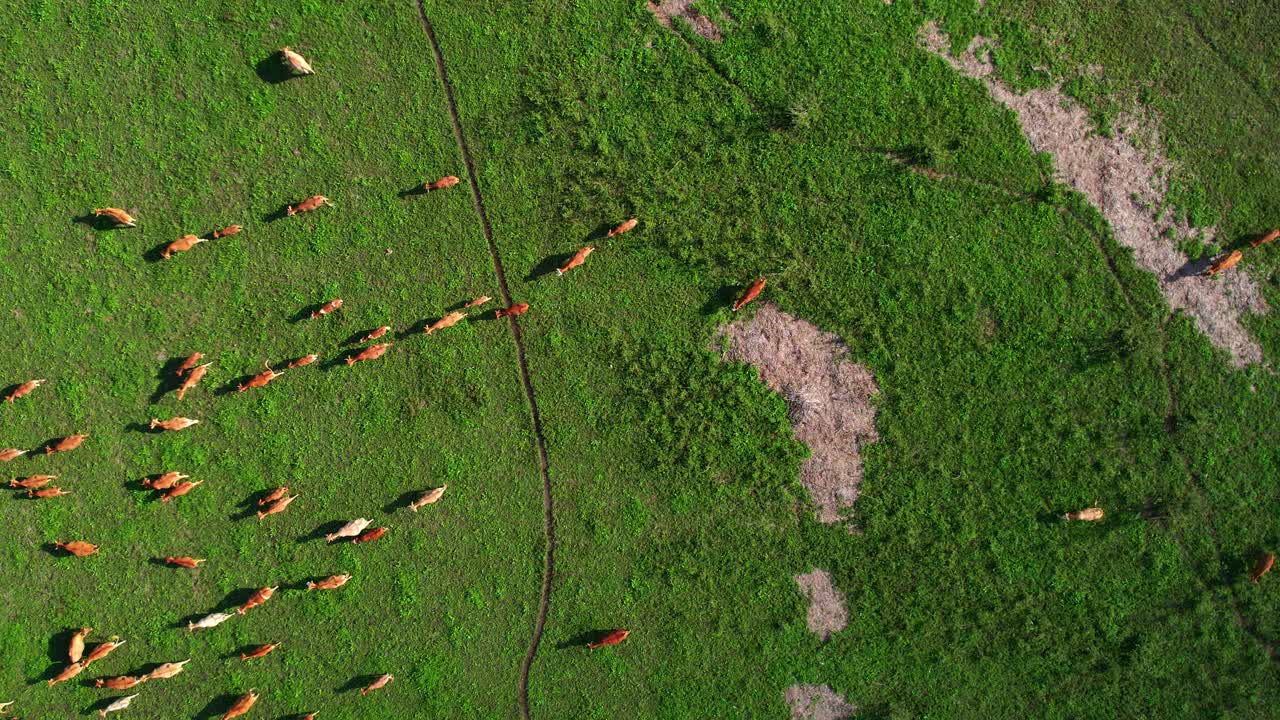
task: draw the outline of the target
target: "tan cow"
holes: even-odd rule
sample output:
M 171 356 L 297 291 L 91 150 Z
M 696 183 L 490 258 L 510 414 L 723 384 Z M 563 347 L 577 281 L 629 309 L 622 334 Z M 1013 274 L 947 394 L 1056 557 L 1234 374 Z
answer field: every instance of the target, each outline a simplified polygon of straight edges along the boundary
M 174 471 L 169 471 L 155 479 L 148 479 L 144 478 L 141 482 L 143 486 L 157 491 L 170 489 L 180 481 L 188 478 L 190 476 Z
M 269 365 L 264 363 L 265 371 L 254 376 L 246 383 L 238 385 L 238 392 L 243 392 L 251 388 L 261 388 L 266 386 L 275 379 L 281 376 L 284 372 L 275 372 Z
M 310 354 L 289 362 L 286 369 L 291 369 L 297 367 L 303 367 L 312 364 L 319 358 L 318 354 Z
M 446 176 L 438 180 L 424 183 L 424 190 L 428 192 L 451 187 L 457 184 L 460 180 L 455 176 Z
M 259 697 L 252 688 L 249 692 L 239 698 L 226 713 L 222 716 L 222 720 L 226 720 L 246 714 L 253 706 Z
M 165 563 L 171 566 L 189 569 L 197 568 L 200 564 L 206 561 L 205 559 L 199 559 L 187 556 L 169 556 L 164 559 Z
M 13 478 L 9 483 L 9 488 L 33 489 L 42 487 L 52 480 L 56 480 L 59 476 L 53 475 L 32 475 L 22 479 Z
M 111 207 L 105 208 L 95 208 L 94 215 L 98 217 L 108 217 L 120 226 L 129 227 L 136 227 L 136 221 L 131 215 L 122 209 Z
M 371 692 L 384 688 L 394 680 L 394 677 L 390 674 L 384 674 L 377 678 L 366 687 L 361 690 L 361 695 L 364 696 Z
M 14 448 L 8 448 L 6 449 L 0 450 L 0 462 L 8 462 L 27 453 L 27 451 Z
M 1065 513 L 1064 519 L 1092 522 L 1103 520 L 1105 514 L 1104 510 L 1099 507 L 1089 507 L 1078 511 Z
M 339 575 L 334 575 L 316 582 L 307 581 L 307 590 L 329 590 L 339 588 L 348 582 L 353 577 L 349 574 L 341 574 Z
M 392 329 L 390 325 L 384 325 L 372 331 L 368 334 L 359 339 L 358 343 L 363 343 L 383 337 L 388 332 Z
M 304 200 L 295 207 L 291 206 L 287 206 L 287 215 L 292 216 L 299 213 L 311 212 L 323 206 L 335 206 L 327 197 L 320 195 L 314 195 Z
M 635 228 L 638 224 L 638 219 L 634 218 L 631 218 L 609 231 L 607 237 L 611 238 L 629 231 Z
M 28 497 L 42 499 L 54 498 L 69 494 L 72 492 L 55 486 L 43 488 L 36 490 L 28 490 Z
M 416 512 L 421 508 L 427 505 L 437 503 L 441 498 L 449 485 L 446 484 L 439 487 L 426 491 L 410 504 L 409 507 L 412 511 Z
M 295 73 L 305 75 L 314 74 L 314 71 L 310 64 L 299 54 L 286 46 L 280 50 L 282 61 L 288 70 Z
M 299 496 L 297 495 L 296 495 L 281 498 L 270 505 L 265 510 L 257 512 L 257 518 L 261 521 L 264 517 L 282 512 L 286 509 L 289 504 Z
M 83 663 L 76 662 L 70 665 L 54 677 L 48 681 L 48 686 L 52 686 L 58 683 L 67 681 L 73 679 L 82 672 L 85 667 Z
M 77 557 L 86 557 L 94 554 L 98 552 L 99 546 L 83 541 L 73 541 L 68 543 L 55 542 L 54 547 L 59 550 L 66 552 Z
M 185 392 L 196 385 L 207 374 L 208 369 L 213 363 L 205 363 L 194 368 L 188 373 L 177 394 L 179 400 L 183 399 Z
M 183 496 L 187 494 L 196 487 L 205 481 L 186 481 L 175 485 L 163 493 L 161 497 L 161 501 L 167 503 L 175 498 Z
M 190 662 L 190 659 L 176 663 L 168 662 L 162 664 L 154 670 L 143 676 L 143 681 L 148 681 L 156 679 L 169 679 L 181 673 L 185 665 Z
M 204 356 L 202 353 L 196 352 L 187 357 L 174 373 L 179 376 L 194 367 Z
M 285 485 L 276 488 L 258 500 L 256 505 L 261 506 L 268 505 L 274 503 L 284 497 L 289 492 L 289 486 Z
M 50 455 L 56 452 L 65 452 L 78 448 L 89 435 L 87 434 L 77 434 L 58 439 L 45 447 L 46 454 Z
M 12 402 L 27 395 L 48 381 L 44 379 L 37 379 L 25 382 L 19 385 L 13 390 L 8 395 L 5 399 L 6 402 Z
M 203 617 L 196 621 L 188 623 L 188 631 L 193 632 L 198 629 L 207 629 L 212 628 L 235 616 L 231 613 L 219 613 L 212 613 Z
M 85 640 L 92 631 L 92 628 L 84 627 L 76 631 L 72 636 L 69 642 L 68 655 L 70 662 L 77 663 L 82 659 L 85 645 Z
M 357 536 L 366 529 L 371 522 L 371 520 L 363 518 L 357 518 L 347 523 L 336 531 L 326 536 L 327 542 L 331 543 L 339 539 Z
M 174 241 L 167 246 L 161 255 L 163 259 L 168 259 L 174 254 L 191 250 L 195 245 L 209 241 L 205 238 L 201 238 L 193 234 L 187 234 Z
M 149 428 L 154 429 L 158 427 L 165 431 L 180 431 L 199 423 L 199 420 L 182 417 L 175 417 L 167 420 L 161 421 L 157 418 L 152 418 Z
M 240 657 L 242 661 L 261 658 L 275 650 L 281 643 L 277 642 L 258 646 L 246 653 L 242 653 Z
M 212 239 L 218 239 L 233 236 L 238 234 L 242 231 L 242 227 L 237 224 L 233 224 L 231 225 L 219 230 L 215 230 L 212 234 Z
M 593 246 L 585 246 L 577 251 L 565 265 L 557 269 L 557 275 L 562 275 L 570 270 L 578 267 L 584 264 L 585 260 L 595 249 Z
M 128 708 L 134 698 L 138 697 L 138 693 L 117 699 L 98 711 L 100 718 L 106 718 L 109 713 L 122 711 Z
M 143 678 L 132 676 L 119 676 L 110 678 L 99 678 L 94 681 L 95 688 L 104 688 L 114 690 L 119 690 L 130 689 L 145 681 Z
M 113 639 L 96 646 L 86 655 L 82 662 L 86 667 L 93 662 L 104 658 L 127 641 L 122 640 L 117 641 Z
M 392 343 L 384 343 L 367 347 L 359 353 L 348 357 L 344 360 L 349 367 L 357 362 L 373 360 L 382 356 L 392 345 Z
M 1206 270 L 1204 274 L 1207 276 L 1214 276 L 1233 267 L 1240 262 L 1243 257 L 1243 253 L 1239 250 L 1235 250 L 1212 263 Z
M 244 604 L 237 609 L 237 613 L 241 615 L 245 614 L 248 610 L 259 606 L 271 599 L 279 586 L 273 587 L 264 587 L 258 590 L 247 599 Z
M 464 305 L 464 309 L 469 309 L 480 306 L 490 301 L 492 298 L 486 295 L 482 295 L 473 299 Z
M 314 311 L 310 314 L 311 319 L 317 319 L 339 309 L 343 305 L 343 300 L 340 298 L 336 298 L 322 305 L 318 310 Z
M 447 314 L 424 329 L 424 333 L 429 335 L 435 332 L 452 326 L 467 316 L 465 312 L 455 311 Z

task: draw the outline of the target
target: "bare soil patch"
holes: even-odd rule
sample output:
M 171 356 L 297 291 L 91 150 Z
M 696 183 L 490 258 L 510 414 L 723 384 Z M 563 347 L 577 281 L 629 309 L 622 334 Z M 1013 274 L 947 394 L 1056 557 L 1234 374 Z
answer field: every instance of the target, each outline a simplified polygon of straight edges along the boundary
M 1143 152 L 1139 147 L 1160 147 L 1150 120 L 1130 115 L 1119 119 L 1114 138 L 1097 135 L 1086 111 L 1057 88 L 1032 90 L 1025 94 L 1017 94 L 997 78 L 988 50 L 994 42 L 977 36 L 958 58 L 949 54 L 950 38 L 931 22 L 922 27 L 918 41 L 964 75 L 983 81 L 992 97 L 1014 111 L 1033 150 L 1054 155 L 1056 177 L 1085 195 L 1109 223 L 1118 242 L 1133 251 L 1136 264 L 1154 275 L 1172 308 L 1186 312 L 1213 344 L 1227 351 L 1236 367 L 1262 362 L 1262 349 L 1241 325 L 1241 313 L 1263 314 L 1268 308 L 1256 283 L 1240 268 L 1212 279 L 1200 274 L 1213 258 L 1206 257 L 1194 262 L 1176 248 L 1180 239 L 1198 236 L 1213 238 L 1214 229 L 1195 230 L 1178 221 L 1165 203 L 1170 163 L 1157 152 Z
M 848 614 L 844 596 L 833 584 L 830 574 L 826 570 L 814 568 L 810 573 L 793 576 L 802 591 L 808 598 L 810 603 L 807 615 L 807 628 L 825 642 L 831 635 L 844 629 L 848 623 Z
M 704 38 L 716 42 L 722 42 L 723 34 L 719 26 L 708 17 L 698 12 L 693 6 L 693 0 L 661 0 L 657 2 L 649 1 L 646 6 L 655 16 L 659 23 L 670 29 L 674 29 L 673 18 L 682 18 L 689 23 L 695 32 Z
M 795 437 L 809 447 L 812 453 L 801 468 L 801 480 L 815 501 L 817 520 L 830 524 L 840 520 L 842 510 L 855 504 L 864 471 L 859 451 L 862 446 L 878 440 L 872 396 L 878 391 L 870 370 L 848 359 L 848 348 L 835 333 L 828 333 L 769 304 L 763 304 L 753 317 L 724 325 L 718 332 L 728 340 L 724 355 L 727 360 L 747 363 L 757 368 L 762 381 L 786 400 Z
M 842 720 L 853 717 L 858 709 L 825 685 L 796 684 L 787 688 L 783 696 L 791 711 L 792 720 Z

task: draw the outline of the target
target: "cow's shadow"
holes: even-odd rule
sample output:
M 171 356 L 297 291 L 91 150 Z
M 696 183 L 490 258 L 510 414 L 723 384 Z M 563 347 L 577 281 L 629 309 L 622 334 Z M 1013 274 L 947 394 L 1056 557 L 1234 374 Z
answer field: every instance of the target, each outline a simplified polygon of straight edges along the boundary
M 362 690 L 382 675 L 379 674 L 363 674 L 351 678 L 344 684 L 334 689 L 338 693 L 345 693 Z
M 222 717 L 229 710 L 242 695 L 232 694 L 223 694 L 216 697 L 207 704 L 196 716 L 197 720 L 211 720 Z
M 317 540 L 323 540 L 330 534 L 335 532 L 346 524 L 346 521 L 338 520 L 322 524 L 309 533 L 298 537 L 297 542 L 302 543 L 313 542 Z
M 266 56 L 256 64 L 255 71 L 258 77 L 263 81 L 270 84 L 280 84 L 290 80 L 305 77 L 305 75 L 296 75 L 286 66 L 280 52 L 276 51 Z
M 160 401 L 165 395 L 178 389 L 182 383 L 182 377 L 176 374 L 177 369 L 186 361 L 184 357 L 175 357 L 168 360 L 157 373 L 157 389 L 151 396 L 149 401 L 152 405 Z
M 536 266 L 530 271 L 528 275 L 524 278 L 527 283 L 555 273 L 558 269 L 562 267 L 573 257 L 574 253 L 563 253 L 546 257 Z

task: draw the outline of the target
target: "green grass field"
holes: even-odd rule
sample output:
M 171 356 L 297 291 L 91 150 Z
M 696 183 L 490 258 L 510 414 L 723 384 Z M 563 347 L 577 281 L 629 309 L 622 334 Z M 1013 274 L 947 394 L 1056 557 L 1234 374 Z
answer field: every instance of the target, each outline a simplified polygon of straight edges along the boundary
M 961 44 L 976 33 L 1001 38 L 997 67 L 1016 88 L 1060 84 L 1106 126 L 1135 102 L 1155 113 L 1177 171 L 1170 200 L 1198 224 L 1216 224 L 1230 242 L 1277 225 L 1279 14 L 1265 2 L 1064 3 L 723 0 L 696 5 L 724 22 L 722 44 L 660 26 L 639 0 L 559 3 L 422 0 L 447 69 L 511 296 L 533 308 L 518 321 L 548 455 L 555 544 L 548 619 L 528 676 L 528 714 L 540 718 L 787 718 L 783 690 L 794 683 L 828 684 L 868 717 L 1271 717 L 1279 697 L 1280 588 L 1245 579 L 1256 556 L 1280 547 L 1280 384 L 1270 367 L 1280 349 L 1276 313 L 1249 319 L 1269 365 L 1238 370 L 1163 298 L 1093 207 L 1050 180 L 1051 159 L 1031 152 L 1013 114 L 915 43 L 918 27 L 935 19 Z M 538 617 L 547 539 L 538 446 L 509 323 L 475 319 L 429 337 L 412 331 L 473 296 L 500 292 L 427 34 L 415 2 L 26 2 L 0 8 L 0 208 L 0 387 L 41 376 L 50 384 L 0 410 L 0 447 L 34 448 L 71 432 L 91 434 L 79 450 L 0 464 L 7 476 L 55 473 L 69 497 L 0 502 L 0 697 L 20 719 L 87 716 L 123 693 L 92 689 L 88 681 L 192 657 L 182 676 L 145 684 L 124 718 L 218 718 L 241 692 L 263 693 L 250 718 L 520 717 L 520 672 Z M 878 414 L 852 533 L 814 521 L 784 403 L 747 367 L 721 363 L 712 344 L 732 297 L 759 274 L 771 277 L 764 299 L 841 337 L 876 376 Z M 823 644 L 805 628 L 806 603 L 791 576 L 826 567 L 848 600 L 850 625 Z M 45 686 L 64 665 L 67 630 L 87 625 L 128 642 L 69 684 Z M 286 587 L 269 603 L 210 631 L 188 634 L 184 623 L 276 583 Z M 394 348 L 376 362 L 333 366 L 351 336 L 391 323 Z M 166 392 L 165 367 L 197 350 L 215 365 L 183 402 Z M 392 529 L 378 543 L 327 545 L 316 533 L 360 515 Z M 205 483 L 174 503 L 158 503 L 137 480 L 170 469 Z M 243 395 L 233 385 L 262 367 L 314 352 L 324 360 Z M 301 496 L 285 513 L 259 521 L 244 512 L 257 493 L 285 483 Z M 246 231 L 157 262 L 159 246 L 235 222 Z M 76 219 L 103 205 L 136 209 L 137 229 L 105 230 Z M 1243 264 L 1278 306 L 1278 247 Z M 318 74 L 280 82 L 275 51 L 285 44 L 304 53 Z M 589 241 L 598 247 L 585 266 L 560 278 L 544 269 Z M 582 640 L 613 626 L 634 630 L 625 645 L 589 653 Z M 405 494 L 448 483 L 444 500 L 415 514 L 403 508 Z M 183 415 L 203 421 L 180 434 L 142 432 L 149 418 Z M 61 558 L 46 545 L 77 538 L 102 545 L 93 558 Z M 1101 524 L 1061 524 L 1060 513 L 1098 502 L 1109 514 Z M 330 594 L 296 590 L 298 583 L 344 571 L 355 579 Z M 321 192 L 336 206 L 280 219 L 282 207 Z M 297 321 L 300 311 L 339 295 L 346 304 L 330 318 Z M 428 196 L 406 191 L 450 173 L 464 182 Z M 194 572 L 152 563 L 169 554 L 209 559 Z M 884 157 L 909 155 L 946 178 L 930 179 Z M 604 241 L 600 231 L 634 215 L 638 230 Z M 367 698 L 356 690 L 381 672 L 398 679 Z M 240 650 L 283 641 L 266 659 L 243 663 Z

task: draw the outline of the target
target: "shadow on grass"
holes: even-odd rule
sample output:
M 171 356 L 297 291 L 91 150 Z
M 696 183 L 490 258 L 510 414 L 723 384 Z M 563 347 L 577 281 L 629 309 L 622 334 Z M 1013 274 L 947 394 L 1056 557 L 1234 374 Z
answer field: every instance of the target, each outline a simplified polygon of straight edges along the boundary
M 175 357 L 168 360 L 158 372 L 156 378 L 158 382 L 156 391 L 151 395 L 149 402 L 154 405 L 167 394 L 176 390 L 182 385 L 182 378 L 176 374 L 177 369 L 185 362 L 185 357 Z
M 390 514 L 403 509 L 408 508 L 417 497 L 421 496 L 424 491 L 420 490 L 408 491 L 403 493 L 397 498 L 383 507 L 385 513 Z
M 380 674 L 366 674 L 353 677 L 344 684 L 334 689 L 338 694 L 362 690 L 382 675 Z
M 82 713 L 89 715 L 97 714 L 111 704 L 125 695 L 103 698 L 82 709 Z M 92 688 L 94 687 L 92 680 L 85 680 L 83 684 L 87 687 Z M 126 691 L 109 691 L 112 692 L 121 692 L 126 694 L 133 694 L 132 692 Z
M 269 224 L 289 217 L 289 210 L 290 206 L 286 204 L 274 211 L 261 217 L 263 222 Z
M 524 278 L 527 283 L 549 275 L 554 275 L 557 270 L 565 264 L 573 257 L 573 253 L 561 253 L 563 254 L 552 255 L 545 258 Z
M 711 316 L 724 309 L 731 308 L 733 304 L 740 295 L 744 291 L 746 286 L 726 285 L 719 288 L 703 305 L 700 309 L 700 313 L 704 316 Z
M 196 716 L 196 720 L 209 720 L 222 717 L 235 703 L 242 696 L 238 694 L 224 694 L 218 696 L 209 702 Z
M 303 307 L 294 315 L 289 318 L 288 322 L 295 324 L 312 319 L 312 314 L 319 311 L 325 303 L 314 303 L 314 304 Z
M 85 215 L 72 218 L 72 224 L 83 224 L 88 226 L 95 230 L 102 231 L 117 229 L 130 229 L 119 225 L 113 220 L 106 216 L 97 216 L 91 213 Z
M 286 82 L 292 79 L 300 78 L 306 76 L 295 75 L 285 66 L 280 52 L 276 51 L 269 54 L 256 64 L 255 69 L 256 74 L 261 80 L 270 84 L 278 84 Z
M 168 242 L 163 242 L 148 250 L 143 255 L 144 260 L 151 263 L 157 263 L 165 260 L 164 253 L 170 243 Z
M 1193 260 L 1189 260 L 1165 279 L 1170 282 L 1192 276 L 1203 274 L 1212 263 L 1215 257 L 1205 253 L 1205 255 Z
M 330 534 L 336 531 L 345 525 L 347 521 L 335 520 L 324 524 L 318 527 L 308 534 L 297 537 L 297 542 L 302 543 L 311 542 L 324 539 Z
M 606 630 L 592 630 L 583 632 L 568 639 L 556 644 L 557 650 L 563 650 L 577 648 L 586 648 L 590 643 L 595 642 L 601 639 L 611 631 L 611 628 Z
M 430 191 L 425 188 L 422 184 L 418 184 L 410 188 L 397 192 L 398 197 L 405 198 L 428 194 Z

